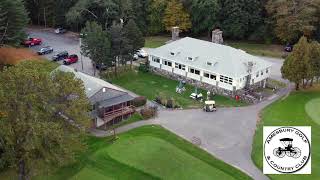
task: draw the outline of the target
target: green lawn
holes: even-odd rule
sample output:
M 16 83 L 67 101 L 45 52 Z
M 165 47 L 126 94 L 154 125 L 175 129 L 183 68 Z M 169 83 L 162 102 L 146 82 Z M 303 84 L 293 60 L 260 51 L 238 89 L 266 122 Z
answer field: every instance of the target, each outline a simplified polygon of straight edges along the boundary
M 146 97 L 151 100 L 153 100 L 161 93 L 168 97 L 172 97 L 178 104 L 184 108 L 201 107 L 202 103 L 194 100 L 189 97 L 192 92 L 194 92 L 194 87 L 187 85 L 186 90 L 183 94 L 179 94 L 174 91 L 179 82 L 174 80 L 168 79 L 164 77 L 150 73 L 146 73 L 130 71 L 123 74 L 119 77 L 112 80 L 111 82 L 127 89 L 135 93 Z M 217 106 L 242 106 L 247 104 L 242 102 L 238 102 L 234 100 L 224 96 L 217 95 L 213 98 L 216 102 Z M 207 91 L 201 89 L 197 91 L 200 92 L 206 97 Z
M 111 139 L 90 137 L 88 139 L 88 151 L 78 157 L 76 163 L 60 169 L 50 176 L 40 176 L 34 179 L 41 180 L 69 180 L 67 179 L 78 180 L 96 179 L 103 180 L 133 180 L 156 179 L 177 179 L 181 180 L 188 179 L 192 180 L 197 179 L 205 180 L 218 179 L 251 179 L 247 175 L 235 168 L 215 158 L 203 150 L 188 142 L 159 126 L 144 126 L 119 135 L 118 139 L 114 142 L 109 141 Z M 0 174 L 0 179 L 6 180 L 11 178 L 7 176 L 2 176 L 5 174 Z
M 224 44 L 231 46 L 235 48 L 241 49 L 249 53 L 250 54 L 261 56 L 266 56 L 271 57 L 282 58 L 284 54 L 283 48 L 284 47 L 280 45 L 268 44 L 261 44 L 248 42 L 236 41 L 226 41 L 226 43 Z
M 150 48 L 155 48 L 159 47 L 163 45 L 165 45 L 165 43 L 171 39 L 170 37 L 162 36 L 149 36 L 151 37 L 146 37 L 145 40 L 145 47 Z
M 262 121 L 258 127 L 255 136 L 253 147 L 252 157 L 257 166 L 262 169 L 263 164 L 262 160 L 263 148 L 262 140 L 263 134 L 263 125 L 268 126 L 312 126 L 312 175 L 270 175 L 270 179 L 283 180 L 294 180 L 299 179 L 310 180 L 319 179 L 320 175 L 319 166 L 320 168 L 320 124 L 315 123 L 320 119 L 320 103 L 318 101 L 320 97 L 320 91 L 305 91 L 303 92 L 294 92 L 284 100 L 280 100 L 274 103 L 265 109 L 262 114 Z M 311 118 L 306 110 L 307 107 L 308 111 L 313 111 L 311 116 L 319 116 Z M 312 103 L 312 109 L 310 109 L 310 104 L 308 103 Z

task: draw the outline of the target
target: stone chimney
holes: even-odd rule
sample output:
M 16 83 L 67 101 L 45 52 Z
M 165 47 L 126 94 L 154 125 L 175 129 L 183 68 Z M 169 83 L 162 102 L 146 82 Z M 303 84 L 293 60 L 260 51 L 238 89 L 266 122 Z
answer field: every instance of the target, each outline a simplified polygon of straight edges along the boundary
M 179 27 L 172 27 L 172 41 L 178 40 L 179 38 L 179 34 L 180 32 Z
M 223 37 L 222 35 L 223 33 L 224 32 L 219 29 L 216 29 L 212 31 L 212 42 L 215 43 L 219 44 L 223 44 Z

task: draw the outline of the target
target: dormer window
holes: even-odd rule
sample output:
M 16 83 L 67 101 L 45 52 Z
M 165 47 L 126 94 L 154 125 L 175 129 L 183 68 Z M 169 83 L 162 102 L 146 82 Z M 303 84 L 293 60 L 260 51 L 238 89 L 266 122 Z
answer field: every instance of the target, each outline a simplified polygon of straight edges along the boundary
M 194 59 L 192 57 L 188 57 L 188 60 L 192 61 Z
M 209 66 L 210 66 L 214 65 L 210 62 L 207 62 L 208 67 Z
M 174 52 L 170 52 L 170 53 L 173 57 L 175 54 Z

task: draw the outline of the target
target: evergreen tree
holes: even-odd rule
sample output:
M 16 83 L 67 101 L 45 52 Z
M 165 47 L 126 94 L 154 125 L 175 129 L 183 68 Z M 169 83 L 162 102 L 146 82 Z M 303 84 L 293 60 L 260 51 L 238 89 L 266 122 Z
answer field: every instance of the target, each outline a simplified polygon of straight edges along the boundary
M 182 3 L 177 0 L 170 0 L 167 5 L 165 12 L 164 19 L 163 17 L 163 22 L 167 31 L 171 31 L 171 28 L 177 26 L 179 27 L 181 31 L 187 31 L 191 28 L 192 24 L 191 23 L 190 16 L 186 11 L 184 8 Z
M 26 61 L 0 72 L 0 107 L 2 114 L 0 117 L 0 149 L 2 150 L 0 158 L 0 162 L 7 162 L 10 168 L 15 169 L 20 180 L 27 180 L 36 175 L 37 172 L 50 173 L 54 168 L 68 164 L 74 159 L 76 151 L 81 151 L 85 146 L 81 141 L 86 129 L 89 125 L 89 120 L 88 113 L 89 103 L 84 91 L 83 81 L 75 79 L 74 74 L 70 73 L 55 72 L 51 74 L 43 69 L 48 69 L 48 63 L 37 61 Z
M 211 31 L 214 27 L 214 26 L 218 24 L 218 13 L 220 10 L 220 6 L 218 2 L 218 0 L 188 0 L 190 5 L 189 8 L 189 12 L 191 16 L 192 24 L 192 32 L 197 35 L 199 35 L 204 32 L 211 32 Z
M 221 27 L 226 37 L 237 39 L 242 39 L 248 36 L 251 32 L 255 30 L 262 20 L 261 12 L 262 10 L 261 2 L 258 0 L 220 0 L 221 10 L 219 20 L 220 18 Z
M 84 36 L 82 42 L 81 49 L 81 53 L 86 56 L 90 58 L 93 62 L 94 69 L 97 64 L 101 64 L 103 63 L 108 66 L 112 66 L 111 49 L 111 41 L 110 37 L 108 33 L 102 29 L 102 27 L 95 22 L 87 22 L 85 28 L 81 31 Z M 94 73 L 95 75 L 95 70 Z
M 312 41 L 310 45 L 310 61 L 309 65 L 310 71 L 310 77 L 311 81 L 310 84 L 312 87 L 313 83 L 314 79 L 315 79 L 319 80 L 320 76 L 320 43 L 316 41 Z
M 163 32 L 165 29 L 165 27 L 163 22 L 163 18 L 164 14 L 167 4 L 167 0 L 151 0 L 150 5 L 148 9 L 148 14 L 147 18 L 148 22 L 148 33 L 153 34 L 157 34 Z
M 143 47 L 144 47 L 145 41 L 144 37 L 136 24 L 134 20 L 130 19 L 124 27 L 123 32 L 123 38 L 127 40 L 126 41 L 128 45 L 125 49 L 129 49 L 127 53 L 122 53 L 124 54 L 131 55 L 127 58 L 130 58 L 131 66 L 134 53 L 136 52 Z
M 300 90 L 299 89 L 301 82 L 302 82 L 304 88 L 305 86 L 304 80 L 310 75 L 307 75 L 311 72 L 310 65 L 310 47 L 309 45 L 306 37 L 301 37 L 299 41 L 294 47 L 293 51 L 286 59 L 281 69 L 282 74 L 283 78 L 287 79 L 296 84 L 296 90 Z
M 0 13 L 0 44 L 5 44 L 9 43 L 10 44 L 17 45 L 24 39 L 26 35 L 24 31 L 25 26 L 26 27 L 28 20 L 27 13 L 24 7 L 23 1 L 21 0 L 2 0 L 0 3 L 0 8 L 1 6 Z

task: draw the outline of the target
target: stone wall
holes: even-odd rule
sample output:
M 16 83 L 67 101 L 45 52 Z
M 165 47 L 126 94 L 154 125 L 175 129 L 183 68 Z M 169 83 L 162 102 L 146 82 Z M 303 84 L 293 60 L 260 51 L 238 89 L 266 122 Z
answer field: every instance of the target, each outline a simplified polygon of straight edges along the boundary
M 213 92 L 220 95 L 227 96 L 231 98 L 235 98 L 235 96 L 239 96 L 241 100 L 251 104 L 258 103 L 261 98 L 251 95 L 247 92 L 243 90 L 230 91 L 216 86 L 195 80 L 189 78 L 184 76 L 178 75 L 168 71 L 163 70 L 158 68 L 152 67 L 150 67 L 150 71 L 161 76 L 163 76 L 167 78 L 179 81 L 185 81 L 186 83 L 196 87 L 204 89 L 208 91 Z

